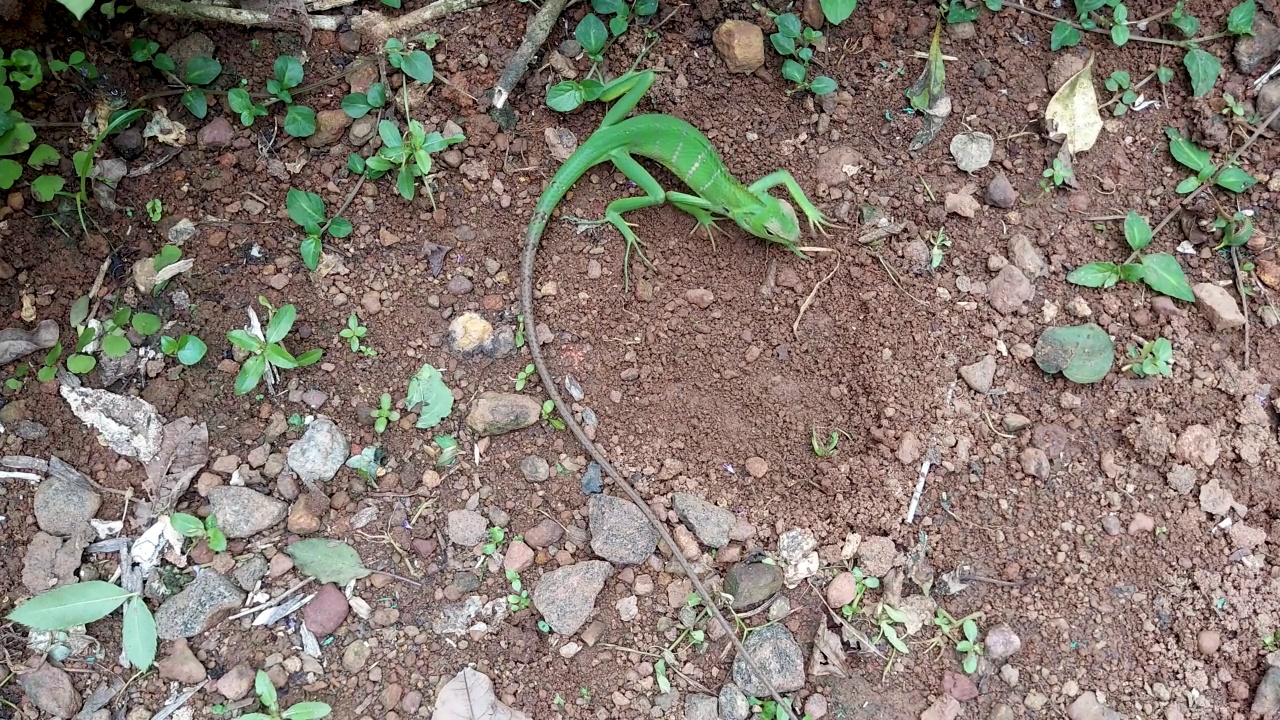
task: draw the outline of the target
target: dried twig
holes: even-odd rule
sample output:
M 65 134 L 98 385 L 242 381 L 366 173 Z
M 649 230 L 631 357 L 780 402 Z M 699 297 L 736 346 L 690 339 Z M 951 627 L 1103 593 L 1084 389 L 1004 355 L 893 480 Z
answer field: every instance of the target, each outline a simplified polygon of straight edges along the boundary
M 218 22 L 247 26 L 264 26 L 273 24 L 278 21 L 266 12 L 201 4 L 179 0 L 137 0 L 136 7 L 148 13 L 192 20 Z M 312 30 L 336 31 L 343 20 L 343 16 L 324 16 L 308 15 L 307 18 Z
M 533 57 L 539 50 L 567 4 L 569 0 L 547 0 L 530 21 L 520 47 L 507 64 L 493 89 L 493 109 L 500 109 L 504 107 L 513 89 L 524 75 Z
M 792 326 L 793 333 L 793 337 L 798 337 L 798 326 L 806 310 L 812 305 L 821 286 L 827 282 L 834 276 L 841 266 L 841 260 L 837 255 L 837 260 L 834 268 L 827 275 L 816 282 L 812 290 L 802 304 Z

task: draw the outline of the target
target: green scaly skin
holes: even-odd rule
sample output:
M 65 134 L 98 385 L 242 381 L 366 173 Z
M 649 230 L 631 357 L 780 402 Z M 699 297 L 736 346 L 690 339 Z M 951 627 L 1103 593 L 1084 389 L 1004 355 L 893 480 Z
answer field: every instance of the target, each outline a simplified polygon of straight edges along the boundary
M 630 224 L 622 217 L 623 213 L 668 202 L 697 218 L 694 229 L 705 228 L 709 236 L 717 217 L 726 217 L 751 234 L 804 256 L 797 244 L 800 234 L 796 215 L 791 205 L 768 194 L 769 189 L 782 185 L 806 217 L 811 228 L 820 231 L 830 223 L 807 198 L 791 174 L 781 169 L 746 187 L 733 178 L 706 137 L 689 123 L 667 115 L 644 115 L 626 119 L 655 79 L 652 70 L 625 76 L 605 86 L 600 98 L 606 101 L 621 97 L 606 115 L 599 129 L 591 135 L 555 174 L 537 204 L 526 234 L 521 266 L 521 303 L 525 328 L 536 328 L 532 290 L 536 255 L 543 232 L 557 205 L 577 180 L 593 166 L 609 160 L 646 194 L 619 199 L 607 205 L 604 221 L 615 226 L 627 241 L 623 275 L 629 285 L 628 265 L 632 248 L 648 264 Z M 648 519 L 668 547 L 677 547 L 669 532 L 646 503 L 584 431 L 565 402 L 543 358 L 536 331 L 526 335 L 530 353 L 544 388 L 568 429 L 604 471 Z M 779 709 L 794 720 L 794 714 L 741 643 L 734 626 L 728 622 L 704 584 L 680 553 L 673 555 L 751 670 L 766 684 Z M 638 155 L 658 162 L 680 178 L 695 194 L 664 191 L 656 179 L 633 158 Z

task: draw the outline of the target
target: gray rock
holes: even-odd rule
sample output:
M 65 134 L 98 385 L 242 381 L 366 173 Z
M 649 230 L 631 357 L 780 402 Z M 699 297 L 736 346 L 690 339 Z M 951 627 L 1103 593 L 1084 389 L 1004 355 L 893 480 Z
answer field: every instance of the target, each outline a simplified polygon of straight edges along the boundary
M 615 563 L 633 565 L 643 563 L 656 549 L 659 535 L 641 510 L 631 501 L 607 495 L 600 494 L 591 496 L 589 504 L 589 528 L 592 536 L 591 545 L 593 551 L 600 557 Z
M 20 328 L 8 328 L 0 331 L 0 366 L 39 350 L 51 348 L 58 342 L 60 331 L 58 322 L 52 319 L 41 321 L 34 330 L 30 331 Z
M 593 612 L 596 598 L 603 588 L 606 580 L 612 573 L 612 565 L 603 561 L 583 561 L 545 574 L 538 580 L 533 592 L 533 604 L 554 631 L 563 635 L 573 635 L 583 626 Z
M 315 419 L 304 434 L 289 450 L 287 456 L 288 465 L 302 480 L 310 482 L 327 481 L 333 478 L 346 461 L 350 447 L 346 438 L 329 418 L 321 416 Z
M 520 469 L 523 475 L 529 482 L 540 483 L 546 481 L 550 474 L 550 467 L 548 462 L 542 457 L 535 455 L 528 455 L 520 462 Z
M 1237 37 L 1233 53 L 1237 65 L 1243 74 L 1248 75 L 1258 69 L 1273 56 L 1280 47 L 1280 29 L 1267 20 L 1262 13 L 1256 13 L 1253 23 L 1253 35 L 1244 35 Z
M 1020 269 L 1027 277 L 1033 280 L 1046 274 L 1046 264 L 1042 254 L 1032 241 L 1025 234 L 1017 233 L 1011 237 L 1008 244 L 1009 258 L 1013 265 Z
M 603 492 L 603 485 L 602 470 L 598 463 L 592 460 L 589 464 L 581 480 L 581 488 L 583 493 L 587 495 L 595 495 Z
M 367 662 L 371 654 L 371 647 L 365 640 L 357 639 L 347 646 L 343 652 L 342 663 L 344 669 L 351 673 L 357 673 L 362 669 Z
M 470 510 L 461 509 L 448 512 L 447 530 L 450 541 L 464 547 L 473 547 L 484 542 L 487 537 L 488 522 L 480 513 Z
M 718 720 L 746 720 L 750 714 L 750 706 L 747 698 L 739 688 L 734 683 L 727 683 L 722 688 L 718 697 Z
M 514 393 L 502 393 L 489 391 L 481 394 L 476 400 L 466 418 L 466 424 L 471 431 L 482 437 L 504 434 L 536 424 L 541 416 L 541 403 L 532 397 Z
M 43 664 L 34 670 L 18 675 L 17 680 L 29 700 L 35 707 L 53 717 L 64 719 L 73 717 L 82 707 L 82 697 L 73 685 L 69 676 L 64 670 L 49 664 Z
M 985 355 L 978 361 L 969 365 L 962 366 L 959 371 L 961 376 L 970 387 L 976 391 L 983 394 L 989 393 L 993 385 L 994 377 L 997 367 L 997 360 L 991 355 Z
M 1018 198 L 1018 194 L 1004 172 L 999 172 L 992 180 L 986 190 L 984 198 L 988 205 L 1001 209 L 1007 209 L 1014 206 Z
M 691 694 L 686 698 L 684 720 L 717 720 L 718 714 L 716 697 L 708 695 L 696 694 Z
M 208 629 L 221 620 L 223 616 L 239 608 L 244 603 L 245 595 L 230 579 L 209 570 L 197 571 L 196 578 L 180 592 L 164 602 L 155 614 L 158 636 L 166 641 L 192 637 Z
M 564 387 L 571 397 L 576 402 L 582 402 L 585 398 L 585 394 L 579 382 L 571 375 L 566 375 L 564 379 Z
M 43 425 L 34 421 L 24 420 L 19 420 L 9 428 L 16 436 L 24 440 L 28 440 L 33 441 L 42 439 L 48 435 L 48 429 Z
M 238 564 L 232 575 L 243 590 L 251 591 L 261 579 L 265 577 L 269 569 L 269 562 L 260 555 L 255 554 Z
M 781 569 L 774 564 L 754 563 L 738 563 L 729 570 L 724 581 L 724 591 L 734 598 L 732 606 L 735 610 L 743 610 L 755 607 L 769 600 L 783 587 L 784 575 Z
M 1120 519 L 1112 513 L 1102 517 L 1101 524 L 1104 531 L 1108 536 L 1117 536 L 1123 532 L 1123 526 Z
M 805 673 L 803 652 L 789 630 L 781 624 L 774 624 L 759 629 L 752 633 L 744 643 L 745 649 L 779 693 L 795 692 L 805 685 Z M 748 666 L 745 657 L 738 655 L 733 662 L 733 680 L 743 693 L 752 697 L 769 696 L 769 688 Z
M 48 477 L 37 487 L 34 498 L 34 513 L 40 529 L 49 534 L 64 537 L 72 535 L 94 517 L 101 504 L 101 497 L 93 488 L 90 479 L 55 456 L 50 458 Z
M 1251 712 L 1254 717 L 1266 718 L 1275 716 L 1280 710 L 1280 667 L 1271 667 L 1263 677 L 1256 690 L 1251 708 Z
M 97 383 L 106 388 L 126 377 L 134 375 L 139 370 L 139 354 L 137 348 L 131 348 L 125 355 L 117 357 L 102 354 L 99 358 L 95 371 L 97 375 Z
M 218 486 L 209 491 L 208 496 L 219 527 L 228 538 L 247 538 L 268 529 L 285 518 L 289 510 L 289 504 L 246 487 L 232 486 Z
M 992 307 L 1002 314 L 1009 315 L 1017 312 L 1034 294 L 1034 289 L 1025 274 L 1017 267 L 1013 265 L 1006 265 L 1000 271 L 995 278 L 988 283 L 988 300 Z
M 737 520 L 732 513 L 716 506 L 695 495 L 688 493 L 675 493 L 672 497 L 672 505 L 680 519 L 698 538 L 705 545 L 712 548 L 722 548 L 730 542 L 729 534 Z
M 1022 644 L 1019 637 L 1010 626 L 1003 624 L 991 628 L 987 633 L 984 642 L 988 659 L 997 664 L 1011 657 L 1020 651 Z
M 1122 720 L 1122 715 L 1100 703 L 1094 691 L 1089 691 L 1081 694 L 1067 709 L 1067 715 L 1070 720 Z
M 986 167 L 990 162 L 994 148 L 994 139 L 991 135 L 981 132 L 968 132 L 955 135 L 950 144 L 950 151 L 961 171 L 971 173 Z

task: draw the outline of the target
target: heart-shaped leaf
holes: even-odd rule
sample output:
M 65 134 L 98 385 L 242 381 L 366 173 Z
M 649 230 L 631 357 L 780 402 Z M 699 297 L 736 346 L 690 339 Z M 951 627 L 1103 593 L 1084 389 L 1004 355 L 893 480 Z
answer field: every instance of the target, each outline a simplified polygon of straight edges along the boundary
M 1069 380 L 1082 384 L 1098 382 L 1106 376 L 1113 364 L 1114 346 L 1110 337 L 1100 326 L 1091 323 L 1079 326 L 1048 328 L 1041 336 L 1035 348 L 1034 357 L 1037 364 L 1044 371 L 1051 374 L 1060 373 Z

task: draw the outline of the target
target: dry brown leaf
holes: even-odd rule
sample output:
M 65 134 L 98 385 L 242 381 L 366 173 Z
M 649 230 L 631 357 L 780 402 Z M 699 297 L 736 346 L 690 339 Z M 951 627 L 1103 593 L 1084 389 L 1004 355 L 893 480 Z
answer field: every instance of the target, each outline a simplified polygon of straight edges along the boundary
M 487 676 L 467 666 L 440 689 L 432 716 L 432 720 L 528 720 L 528 716 L 501 703 L 496 696 L 492 682 Z
M 1098 109 L 1098 103 L 1092 76 L 1094 56 L 1091 52 L 1082 69 L 1065 82 L 1048 103 L 1045 112 L 1046 126 L 1052 140 L 1061 139 L 1072 155 L 1092 149 L 1103 127 L 1103 122 Z
M 832 675 L 844 678 L 848 678 L 848 669 L 845 660 L 845 652 L 839 635 L 829 629 L 823 624 L 819 624 L 816 630 L 810 663 L 809 674 L 815 677 Z
M 187 490 L 191 481 L 209 460 L 209 438 L 206 424 L 195 425 L 193 419 L 183 416 L 165 426 L 159 452 L 147 466 L 147 490 L 152 500 L 154 514 L 159 515 L 168 514 L 175 509 L 178 501 Z

